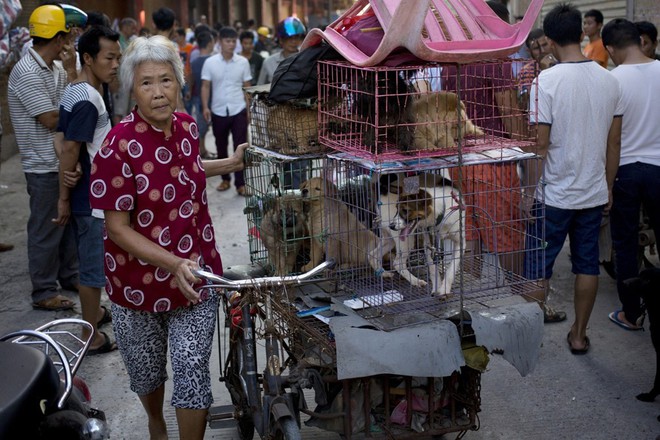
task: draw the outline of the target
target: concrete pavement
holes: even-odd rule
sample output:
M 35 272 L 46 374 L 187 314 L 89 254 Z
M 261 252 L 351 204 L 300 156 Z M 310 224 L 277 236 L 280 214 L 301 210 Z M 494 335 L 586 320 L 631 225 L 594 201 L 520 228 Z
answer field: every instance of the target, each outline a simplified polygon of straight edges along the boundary
M 555 292 L 550 301 L 553 306 L 566 311 L 570 317 L 566 322 L 546 325 L 540 358 L 536 369 L 526 377 L 520 377 L 516 370 L 499 356 L 493 355 L 487 372 L 482 375 L 480 430 L 466 434 L 466 439 L 585 439 L 653 440 L 660 434 L 660 424 L 656 419 L 660 411 L 659 403 L 644 403 L 636 400 L 635 395 L 652 387 L 655 357 L 648 332 L 628 332 L 612 324 L 606 316 L 619 305 L 614 282 L 605 274 L 601 274 L 599 293 L 590 323 L 589 334 L 592 346 L 587 356 L 574 356 L 568 350 L 566 336 L 572 321 L 572 290 L 574 278 L 570 271 L 568 252 L 565 248 L 558 261 L 553 282 Z M 0 255 L 0 335 L 21 328 L 33 328 L 55 318 L 78 316 L 75 312 L 46 312 L 33 310 L 30 305 L 30 283 L 28 275 L 26 245 L 26 225 L 28 214 L 28 199 L 19 158 L 16 154 L 3 163 L 0 169 L 0 242 L 14 243 L 15 249 Z M 147 439 L 148 435 L 143 411 L 136 396 L 128 389 L 128 382 L 119 352 L 87 358 L 80 371 L 90 387 L 96 406 L 106 411 L 114 439 Z M 219 194 L 214 188 L 218 182 L 216 178 L 209 181 L 209 197 L 225 266 L 248 263 L 247 226 L 242 212 L 244 201 L 233 189 Z M 304 439 L 338 439 L 337 435 L 305 427 L 303 434 Z M 222 385 L 214 379 L 214 393 L 217 405 L 228 403 L 228 396 Z M 232 430 L 208 430 L 206 438 L 229 439 L 238 438 Z M 172 438 L 177 438 L 172 410 L 168 407 L 167 416 Z M 217 378 L 217 361 L 212 366 L 212 377 Z M 166 395 L 170 393 L 171 385 L 168 381 Z M 66 293 L 76 300 L 75 293 Z

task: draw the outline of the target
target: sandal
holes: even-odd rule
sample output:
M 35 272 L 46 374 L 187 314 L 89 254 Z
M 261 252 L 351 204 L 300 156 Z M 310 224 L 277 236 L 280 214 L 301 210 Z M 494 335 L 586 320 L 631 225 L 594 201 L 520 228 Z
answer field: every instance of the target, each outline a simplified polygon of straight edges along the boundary
M 111 313 L 105 306 L 101 305 L 100 307 L 103 311 L 103 315 L 101 319 L 99 320 L 97 324 L 97 328 L 99 328 L 104 325 L 108 323 L 112 322 L 112 315 Z
M 216 189 L 219 191 L 225 191 L 229 189 L 230 187 L 231 186 L 229 181 L 223 180 L 217 187 Z
M 638 320 L 638 325 L 634 325 L 626 321 L 624 321 L 618 316 L 624 311 L 620 310 L 615 311 L 608 314 L 608 318 L 614 323 L 624 329 L 631 331 L 636 331 L 643 330 L 643 326 L 640 324 L 643 324 L 643 320 L 644 314 Z
M 32 305 L 33 309 L 38 310 L 56 311 L 69 310 L 74 308 L 75 303 L 65 296 L 63 295 L 57 295 L 50 298 L 45 299 L 37 302 L 33 302 Z
M 104 332 L 98 332 L 103 335 L 104 339 L 104 343 L 100 346 L 96 348 L 90 348 L 85 355 L 89 356 L 93 356 L 108 353 L 117 349 L 118 348 L 115 342 L 112 342 L 109 336 Z
M 574 348 L 570 340 L 571 336 L 571 332 L 570 331 L 567 335 L 567 341 L 570 350 L 573 355 L 583 355 L 587 353 L 590 347 L 590 342 L 589 338 L 585 336 L 584 340 L 585 344 L 584 348 L 578 349 Z

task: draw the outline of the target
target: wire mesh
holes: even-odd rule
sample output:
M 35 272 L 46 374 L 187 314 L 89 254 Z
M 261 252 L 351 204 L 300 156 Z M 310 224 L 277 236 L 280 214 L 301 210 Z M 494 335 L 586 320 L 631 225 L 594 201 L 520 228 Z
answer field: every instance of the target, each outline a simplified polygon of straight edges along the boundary
M 313 154 L 322 152 L 324 148 L 318 141 L 318 114 L 316 100 L 298 100 L 287 103 L 279 104 L 269 100 L 267 92 L 251 93 L 251 123 L 250 128 L 251 144 L 289 155 Z
M 320 203 L 325 218 L 323 243 L 326 256 L 337 260 L 336 275 L 338 282 L 335 299 L 349 303 L 363 316 L 384 330 L 456 315 L 468 304 L 473 307 L 488 307 L 515 296 L 529 296 L 538 290 L 538 280 L 525 277 L 524 257 L 543 259 L 543 237 L 526 238 L 526 224 L 542 220 L 542 209 L 526 212 L 523 197 L 533 186 L 523 184 L 518 174 L 538 163 L 538 157 L 521 153 L 519 158 L 459 167 L 418 169 L 412 170 L 395 163 L 381 163 L 373 167 L 346 154 L 329 156 L 323 181 L 324 189 Z
M 463 154 L 501 148 L 529 147 L 534 144 L 533 133 L 529 130 L 527 110 L 520 105 L 511 59 L 468 64 L 424 64 L 400 67 L 357 67 L 344 62 L 326 61 L 319 62 L 319 142 L 330 148 L 373 160 L 402 160 L 414 157 L 435 157 L 455 154 L 460 150 Z
M 247 194 L 244 212 L 247 216 L 250 259 L 252 263 L 256 263 L 268 268 L 270 273 L 284 275 L 300 271 L 301 266 L 308 262 L 310 232 L 307 227 L 307 216 L 300 190 L 301 183 L 314 176 L 321 175 L 325 161 L 323 156 L 316 155 L 288 156 L 254 146 L 247 151 L 245 177 Z

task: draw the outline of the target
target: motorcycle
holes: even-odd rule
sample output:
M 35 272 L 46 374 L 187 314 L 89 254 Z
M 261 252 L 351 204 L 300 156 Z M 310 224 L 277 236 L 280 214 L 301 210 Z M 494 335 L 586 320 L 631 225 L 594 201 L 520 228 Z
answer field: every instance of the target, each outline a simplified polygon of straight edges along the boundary
M 33 439 L 101 440 L 109 438 L 109 429 L 106 423 L 104 412 L 91 407 L 91 395 L 85 381 L 76 374 L 91 344 L 93 336 L 92 325 L 80 319 L 60 319 L 48 323 L 34 330 L 22 330 L 0 337 L 0 375 L 2 382 L 0 389 L 0 439 L 28 438 Z M 78 337 L 82 329 L 87 329 L 90 335 L 85 341 Z

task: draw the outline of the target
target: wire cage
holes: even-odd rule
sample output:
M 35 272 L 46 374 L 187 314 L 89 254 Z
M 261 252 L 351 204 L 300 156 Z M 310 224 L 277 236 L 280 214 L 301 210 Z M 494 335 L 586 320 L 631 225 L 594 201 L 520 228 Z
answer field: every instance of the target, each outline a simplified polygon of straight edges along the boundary
M 308 261 L 310 234 L 307 227 L 307 216 L 300 190 L 300 184 L 314 176 L 321 175 L 325 161 L 323 156 L 316 155 L 288 156 L 258 147 L 250 147 L 246 153 L 246 164 L 245 177 L 247 197 L 244 212 L 247 216 L 249 249 L 251 262 L 267 268 L 269 273 L 281 275 L 297 272 Z
M 358 159 L 346 153 L 329 155 L 325 172 L 313 181 L 309 188 L 321 188 L 318 201 L 310 201 L 310 215 L 316 210 L 323 211 L 323 234 L 317 237 L 316 246 L 322 246 L 325 256 L 337 260 L 338 295 L 352 303 L 362 316 L 373 320 L 374 324 L 384 330 L 456 315 L 468 303 L 478 307 L 517 295 L 527 296 L 539 291 L 538 279 L 527 279 L 523 264 L 525 257 L 543 259 L 543 237 L 526 240 L 526 224 L 542 220 L 543 208 L 525 209 L 535 188 L 521 182 L 520 175 L 538 164 L 538 156 L 518 151 L 508 157 L 495 160 L 483 152 L 469 164 L 451 166 L 451 159 L 410 160 L 406 162 L 376 162 Z M 312 239 L 312 255 L 315 244 Z
M 403 160 L 413 157 L 433 157 L 457 154 L 457 150 L 466 153 L 503 148 L 533 146 L 534 134 L 529 130 L 527 109 L 520 100 L 513 70 L 516 61 L 506 59 L 468 64 L 427 64 L 393 67 L 359 67 L 340 61 L 319 61 L 319 142 L 330 148 L 372 160 Z
M 330 382 L 327 386 L 327 393 L 330 401 L 326 406 L 318 405 L 315 412 L 303 411 L 312 416 L 305 424 L 341 434 L 344 438 L 351 439 L 354 434 L 367 433 L 368 438 L 381 439 L 406 439 L 419 438 L 422 431 L 424 438 L 455 432 L 465 432 L 479 429 L 477 415 L 480 410 L 480 372 L 466 366 L 447 377 L 417 377 L 390 375 L 380 375 L 348 380 L 337 383 Z
M 255 331 L 260 338 L 264 338 L 267 327 L 275 330 L 282 344 L 280 358 L 291 379 L 296 378 L 304 388 L 313 387 L 317 405 L 314 409 L 301 408 L 308 417 L 305 425 L 339 433 L 349 439 L 355 434 L 366 432 L 373 438 L 418 438 L 419 427 L 423 426 L 428 436 L 479 429 L 477 415 L 481 409 L 480 388 L 481 371 L 467 364 L 446 377 L 418 377 L 390 374 L 340 380 L 337 376 L 337 353 L 333 334 L 328 324 L 320 319 L 301 299 L 314 297 L 321 292 L 331 292 L 334 282 L 328 281 L 290 288 L 255 289 L 244 299 L 252 304 L 271 309 L 255 316 L 269 316 L 268 323 L 258 318 Z M 461 336 L 467 350 L 475 346 L 474 334 L 468 324 Z
M 318 141 L 318 114 L 316 100 L 297 100 L 281 104 L 276 103 L 268 98 L 268 92 L 261 87 L 247 89 L 250 97 L 251 122 L 250 126 L 251 144 L 257 146 L 279 152 L 286 155 L 298 155 L 320 153 L 325 149 Z

